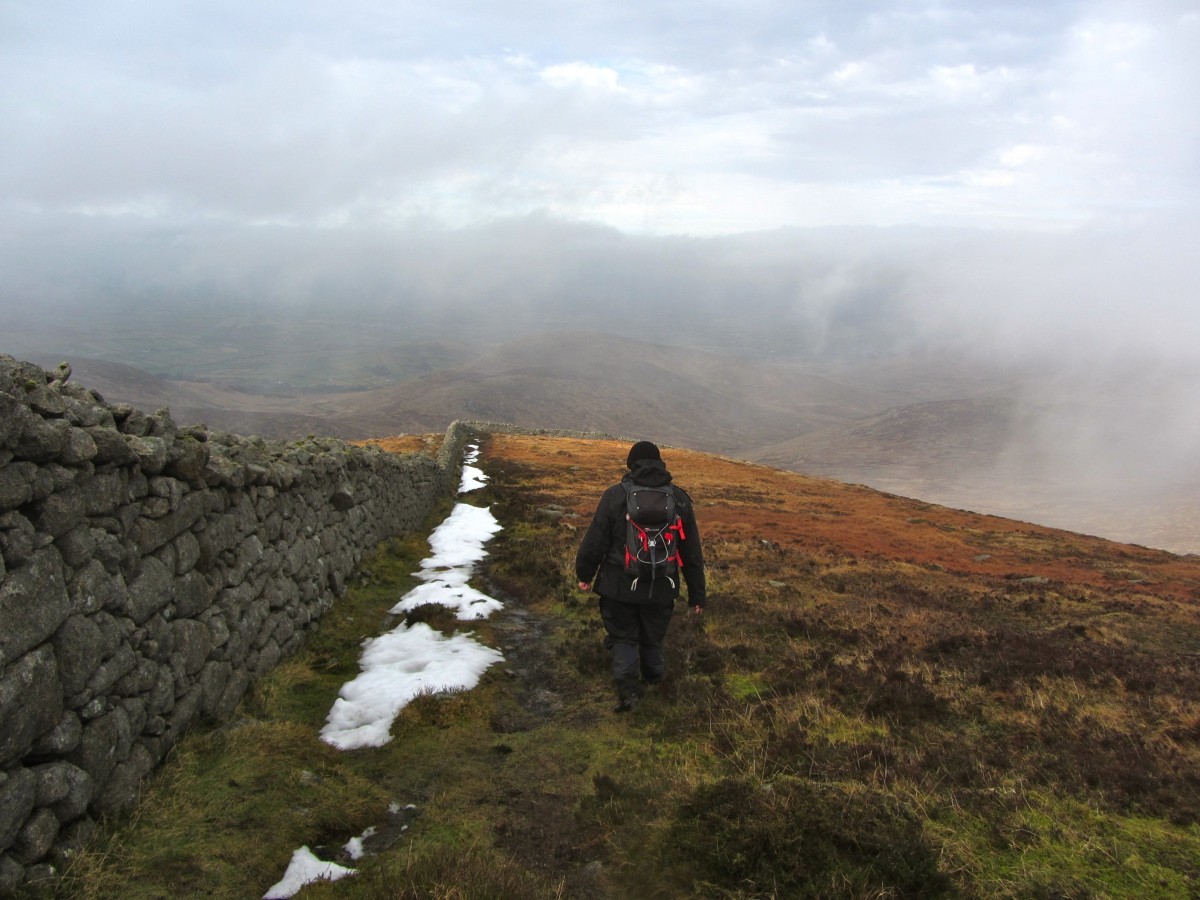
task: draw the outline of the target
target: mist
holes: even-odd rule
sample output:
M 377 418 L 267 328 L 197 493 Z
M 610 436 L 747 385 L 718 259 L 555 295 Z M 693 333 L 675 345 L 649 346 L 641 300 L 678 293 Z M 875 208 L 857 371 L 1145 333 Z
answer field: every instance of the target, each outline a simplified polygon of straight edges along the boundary
M 1193 496 L 1197 427 L 1200 200 L 1200 13 L 1170 0 L 983 4 L 898 2 L 709 4 L 570 5 L 307 3 L 269 10 L 212 0 L 77 7 L 53 1 L 0 8 L 0 353 L 109 360 L 173 379 L 283 395 L 393 388 L 462 365 L 524 335 L 551 332 L 606 333 L 786 367 L 870 391 L 872 410 L 944 400 L 1006 398 L 1013 419 L 988 472 L 992 499 L 1060 484 L 1089 497 Z

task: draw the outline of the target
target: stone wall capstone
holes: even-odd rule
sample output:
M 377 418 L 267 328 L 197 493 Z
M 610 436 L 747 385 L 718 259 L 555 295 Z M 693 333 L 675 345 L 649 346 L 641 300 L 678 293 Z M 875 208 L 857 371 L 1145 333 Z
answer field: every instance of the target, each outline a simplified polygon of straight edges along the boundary
M 96 393 L 69 381 L 69 365 L 52 372 L 0 354 L 0 894 L 53 875 L 94 834 L 99 818 L 127 810 L 136 802 L 140 781 L 157 766 L 191 723 L 227 719 L 252 682 L 294 651 L 339 595 L 364 554 L 385 540 L 419 526 L 438 498 L 456 488 L 470 424 L 452 424 L 436 459 L 416 454 L 399 456 L 326 438 L 286 443 L 177 426 L 166 409 L 149 414 L 125 404 L 108 404 Z

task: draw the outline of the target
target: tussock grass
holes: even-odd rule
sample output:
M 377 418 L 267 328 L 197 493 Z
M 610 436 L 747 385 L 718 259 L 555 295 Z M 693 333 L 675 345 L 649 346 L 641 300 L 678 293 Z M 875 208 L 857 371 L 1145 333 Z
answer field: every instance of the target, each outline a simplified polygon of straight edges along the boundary
M 1200 894 L 1200 563 L 680 451 L 665 451 L 669 465 L 696 501 L 708 559 L 712 602 L 700 623 L 678 615 L 667 640 L 669 675 L 630 715 L 615 716 L 596 603 L 574 591 L 573 555 L 600 490 L 620 476 L 624 444 L 495 435 L 485 442 L 483 464 L 494 480 L 479 496 L 506 528 L 491 544 L 485 582 L 515 610 L 469 628 L 507 656 L 471 693 L 419 698 L 402 713 L 387 747 L 338 755 L 313 737 L 342 681 L 353 675 L 361 638 L 378 634 L 426 548 L 421 534 L 385 547 L 304 651 L 259 685 L 231 727 L 189 738 L 149 788 L 138 814 L 82 859 L 70 883 L 80 896 L 220 894 L 229 879 L 275 881 L 296 845 L 335 847 L 370 823 L 382 832 L 356 877 L 306 889 L 305 896 L 482 898 L 501 897 L 1174 897 Z M 448 631 L 460 627 L 430 609 L 417 615 Z M 389 815 L 389 803 L 418 809 Z

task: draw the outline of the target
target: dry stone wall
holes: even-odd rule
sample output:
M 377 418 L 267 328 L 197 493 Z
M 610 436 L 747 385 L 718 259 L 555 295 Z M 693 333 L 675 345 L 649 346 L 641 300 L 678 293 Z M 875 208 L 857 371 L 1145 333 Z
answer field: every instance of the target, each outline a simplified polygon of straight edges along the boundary
M 0 355 L 0 893 L 53 874 L 95 831 L 97 819 L 132 807 L 142 778 L 157 766 L 191 723 L 227 718 L 252 682 L 295 649 L 338 596 L 366 550 L 421 523 L 438 496 L 456 487 L 464 443 L 473 429 L 458 422 L 449 429 L 438 458 L 393 455 L 324 438 L 284 444 L 175 425 L 166 409 L 150 414 L 122 404 L 112 404 L 70 379 L 66 365 L 54 372 Z

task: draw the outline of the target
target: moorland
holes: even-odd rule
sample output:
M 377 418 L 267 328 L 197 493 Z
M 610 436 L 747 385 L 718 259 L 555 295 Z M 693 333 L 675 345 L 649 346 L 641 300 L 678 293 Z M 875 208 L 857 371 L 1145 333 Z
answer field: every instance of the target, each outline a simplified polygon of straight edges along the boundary
M 401 713 L 386 747 L 341 754 L 316 737 L 340 685 L 355 674 L 360 641 L 398 623 L 387 611 L 414 582 L 410 573 L 426 551 L 421 533 L 385 545 L 302 651 L 258 684 L 231 724 L 189 737 L 149 786 L 137 813 L 73 866 L 63 887 L 72 896 L 261 896 L 302 843 L 333 859 L 346 839 L 376 827 L 354 877 L 305 889 L 305 897 L 1183 897 L 1200 891 L 1200 560 L 946 507 L 713 455 L 667 448 L 666 462 L 695 499 L 705 542 L 711 602 L 699 621 L 676 617 L 668 640 L 669 677 L 630 715 L 615 715 L 595 604 L 574 590 L 573 554 L 599 491 L 621 474 L 624 442 L 492 434 L 485 439 L 481 463 L 491 482 L 468 502 L 490 506 L 502 525 L 477 582 L 507 605 L 490 620 L 464 625 L 429 607 L 408 615 L 446 631 L 467 630 L 506 655 L 471 692 L 420 698 Z M 378 441 L 398 453 L 435 448 L 431 435 Z

